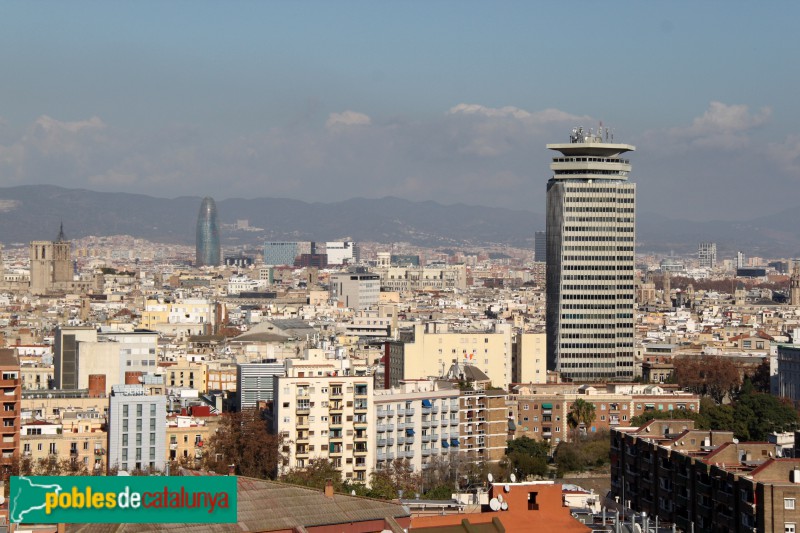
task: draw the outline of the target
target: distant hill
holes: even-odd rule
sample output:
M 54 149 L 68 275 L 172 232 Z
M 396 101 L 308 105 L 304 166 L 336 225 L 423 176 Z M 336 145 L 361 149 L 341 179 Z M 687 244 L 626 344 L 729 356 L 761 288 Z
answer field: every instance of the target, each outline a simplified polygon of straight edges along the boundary
M 445 205 L 434 202 L 415 202 L 392 197 L 378 199 L 356 198 L 340 202 L 314 203 L 277 198 L 235 199 L 219 200 L 217 204 L 221 224 L 234 224 L 237 219 L 248 219 L 251 226 L 265 228 L 263 232 L 222 231 L 225 244 L 259 244 L 266 239 L 323 241 L 349 237 L 357 241 L 406 242 L 424 246 L 485 245 L 491 243 L 533 248 L 533 233 L 545 228 L 544 215 L 527 211 L 459 204 Z M 194 240 L 196 219 L 201 197 L 161 198 L 139 194 L 107 193 L 45 185 L 0 188 L 0 241 L 7 243 L 55 239 L 62 220 L 68 237 L 126 234 L 159 242 L 191 244 Z M 716 241 L 721 255 L 741 249 L 749 255 L 800 257 L 800 209 L 790 209 L 777 214 L 736 222 L 691 222 L 640 212 L 637 217 L 638 251 L 692 253 L 701 241 Z M 544 205 L 543 198 L 531 198 L 532 205 Z

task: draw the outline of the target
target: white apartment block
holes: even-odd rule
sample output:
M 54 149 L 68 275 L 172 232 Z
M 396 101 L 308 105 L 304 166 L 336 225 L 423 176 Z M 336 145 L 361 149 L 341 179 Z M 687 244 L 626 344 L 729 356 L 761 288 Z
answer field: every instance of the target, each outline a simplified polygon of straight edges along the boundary
M 145 470 L 163 470 L 166 462 L 166 395 L 146 395 L 147 389 L 140 385 L 118 385 L 113 387 L 109 412 L 109 443 L 108 464 L 110 468 L 118 467 L 120 471 Z
M 389 341 L 389 364 L 387 368 L 390 386 L 398 386 L 401 380 L 421 379 L 444 376 L 454 363 L 474 365 L 488 376 L 494 386 L 504 388 L 512 381 L 512 328 L 510 324 L 496 323 L 487 331 L 472 330 L 466 331 L 451 330 L 447 323 L 428 322 L 424 324 L 415 324 L 411 338 L 404 338 L 404 331 L 400 335 L 400 341 Z
M 284 441 L 288 446 L 288 465 L 279 467 L 282 473 L 288 469 L 306 467 L 311 459 L 318 458 L 331 460 L 341 472 L 343 479 L 367 483 L 375 463 L 374 430 L 371 424 L 374 419 L 372 378 L 367 376 L 343 376 L 331 371 L 322 376 L 306 375 L 317 373 L 290 367 L 290 377 L 274 376 L 274 408 L 273 429 L 275 433 L 284 437 Z
M 380 470 L 396 459 L 406 459 L 415 472 L 427 469 L 432 461 L 438 458 L 446 459 L 459 451 L 459 399 L 460 391 L 456 388 L 444 388 L 440 385 L 452 387 L 450 383 L 425 380 L 402 382 L 398 388 L 375 390 L 373 421 L 372 425 L 375 429 L 377 437 L 375 441 L 377 450 L 375 468 Z

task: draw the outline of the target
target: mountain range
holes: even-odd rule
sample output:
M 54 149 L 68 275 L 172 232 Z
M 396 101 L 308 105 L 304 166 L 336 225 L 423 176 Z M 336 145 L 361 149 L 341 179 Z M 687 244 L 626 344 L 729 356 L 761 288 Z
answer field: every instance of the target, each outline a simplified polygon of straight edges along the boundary
M 240 231 L 224 228 L 222 234 L 224 244 L 261 244 L 264 240 L 321 241 L 344 239 L 387 243 L 403 242 L 432 247 L 501 244 L 525 248 L 533 248 L 533 233 L 545 228 L 545 215 L 530 211 L 481 206 L 445 205 L 431 201 L 417 202 L 391 197 L 376 199 L 355 198 L 341 202 L 313 203 L 284 198 L 226 199 L 217 202 L 220 224 L 231 224 L 246 218 L 251 226 L 265 231 Z M 187 196 L 171 199 L 139 194 L 102 192 L 45 185 L 0 188 L 0 242 L 13 243 L 55 239 L 62 221 L 68 238 L 125 234 L 158 242 L 189 244 L 194 243 L 196 219 L 202 198 Z M 775 214 L 731 222 L 723 221 L 693 222 L 640 212 L 637 216 L 637 251 L 692 253 L 701 241 L 716 241 L 721 256 L 741 250 L 747 254 L 769 257 L 800 257 L 800 209 L 790 209 Z M 536 198 L 536 205 L 544 205 L 544 198 Z

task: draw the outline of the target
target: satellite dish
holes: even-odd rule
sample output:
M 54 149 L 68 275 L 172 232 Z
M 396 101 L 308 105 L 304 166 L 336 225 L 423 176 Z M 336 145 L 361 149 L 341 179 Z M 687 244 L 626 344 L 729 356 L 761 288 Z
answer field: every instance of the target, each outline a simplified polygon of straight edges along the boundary
M 504 487 L 505 492 L 510 492 L 510 487 L 507 483 Z
M 490 508 L 492 511 L 496 511 L 500 510 L 501 506 L 500 502 L 495 498 L 492 498 L 489 503 Z
M 356 491 L 354 490 L 351 491 L 351 496 L 356 496 Z
M 512 483 L 515 483 L 516 481 L 516 476 L 513 472 L 511 475 L 510 473 L 510 479 Z
M 502 494 L 500 494 L 497 497 L 497 499 L 501 504 L 504 500 Z
M 493 481 L 493 476 L 490 472 L 487 476 L 489 483 L 492 483 Z
M 507 502 L 502 502 L 501 507 L 502 510 L 504 511 L 508 510 L 508 506 L 509 507 Z

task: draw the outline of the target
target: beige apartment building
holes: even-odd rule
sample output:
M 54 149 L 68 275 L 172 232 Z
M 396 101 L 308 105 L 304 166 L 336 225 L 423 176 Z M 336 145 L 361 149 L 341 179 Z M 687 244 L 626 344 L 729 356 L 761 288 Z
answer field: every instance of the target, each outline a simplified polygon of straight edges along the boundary
M 514 337 L 512 356 L 512 383 L 545 383 L 547 378 L 546 357 L 546 336 L 545 332 L 536 333 L 530 332 L 528 333 L 518 333 Z
M 107 437 L 105 416 L 95 411 L 69 411 L 62 414 L 61 422 L 50 422 L 42 420 L 31 420 L 22 424 L 20 441 L 23 457 L 31 460 L 34 465 L 40 461 L 44 461 L 52 456 L 60 462 L 67 459 L 74 464 L 77 471 L 82 465 L 89 472 L 105 472 Z
M 568 423 L 568 415 L 575 401 L 584 400 L 594 406 L 595 420 L 587 427 L 580 430 L 589 433 L 629 426 L 632 418 L 651 410 L 668 411 L 684 410 L 699 412 L 700 399 L 698 395 L 675 390 L 664 389 L 658 386 L 624 385 L 616 386 L 564 384 L 547 384 L 535 386 L 521 386 L 516 388 L 517 393 L 509 398 L 514 401 L 515 437 L 526 436 L 533 439 L 550 441 L 554 446 L 563 441 L 569 441 L 571 428 Z
M 204 299 L 195 298 L 173 301 L 147 300 L 141 319 L 141 327 L 169 335 L 173 335 L 181 338 L 196 335 L 204 335 L 211 334 L 213 330 L 215 313 L 215 304 Z
M 459 452 L 462 457 L 470 461 L 485 462 L 498 462 L 504 457 L 509 437 L 509 427 L 508 410 L 506 404 L 506 392 L 500 389 L 491 389 L 485 388 L 485 384 L 474 382 L 471 389 L 462 390 L 459 400 Z
M 496 387 L 505 387 L 512 381 L 512 328 L 510 324 L 496 323 L 485 331 L 454 331 L 448 323 L 428 322 L 423 324 L 415 324 L 411 330 L 401 330 L 400 340 L 387 342 L 388 360 L 385 377 L 385 387 L 397 387 L 401 380 L 410 380 L 444 376 L 453 364 L 473 365 L 484 373 Z
M 186 462 L 191 465 L 201 461 L 209 439 L 219 428 L 220 416 L 178 416 L 168 417 L 166 429 L 167 451 L 167 461 L 173 461 Z
M 380 277 L 380 285 L 382 290 L 400 292 L 453 289 L 460 290 L 467 290 L 467 270 L 464 264 L 440 267 L 379 267 L 374 270 Z
M 368 483 L 375 462 L 374 431 L 370 423 L 374 419 L 373 408 L 373 380 L 371 376 L 336 375 L 342 371 L 333 370 L 329 366 L 288 366 L 288 377 L 274 376 L 273 432 L 284 437 L 284 450 L 288 458 L 288 465 L 278 467 L 282 473 L 288 469 L 306 467 L 312 458 L 330 459 L 341 472 L 343 479 Z
M 376 469 L 383 469 L 395 459 L 406 459 L 414 471 L 426 470 L 436 458 L 447 459 L 459 450 L 459 404 L 460 390 L 450 382 L 430 380 L 403 381 L 398 388 L 375 390 L 373 418 L 371 426 L 374 430 L 376 449 Z
M 204 363 L 188 361 L 182 357 L 174 364 L 165 367 L 165 384 L 169 387 L 178 387 L 195 389 L 204 393 L 208 391 L 208 366 Z

